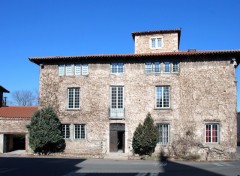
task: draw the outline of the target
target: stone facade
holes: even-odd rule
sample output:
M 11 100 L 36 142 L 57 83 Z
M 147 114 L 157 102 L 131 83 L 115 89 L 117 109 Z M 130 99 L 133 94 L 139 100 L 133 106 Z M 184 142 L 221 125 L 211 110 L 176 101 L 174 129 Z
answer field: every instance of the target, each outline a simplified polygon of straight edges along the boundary
M 236 93 L 235 66 L 233 63 L 233 54 L 206 53 L 199 52 L 193 53 L 183 52 L 172 52 L 172 55 L 165 54 L 141 56 L 137 55 L 122 55 L 81 57 L 34 58 L 30 58 L 31 61 L 41 65 L 40 70 L 40 107 L 51 105 L 55 109 L 60 119 L 63 124 L 70 124 L 70 138 L 66 140 L 66 147 L 65 152 L 74 154 L 98 156 L 104 156 L 110 153 L 111 140 L 109 136 L 112 136 L 110 126 L 113 124 L 123 124 L 125 128 L 123 138 L 124 142 L 123 152 L 132 155 L 132 142 L 133 134 L 138 124 L 143 122 L 148 112 L 150 112 L 156 124 L 161 123 L 169 125 L 169 142 L 165 145 L 158 144 L 155 151 L 158 153 L 162 150 L 172 157 L 182 154 L 188 156 L 199 156 L 201 160 L 222 159 L 228 159 L 233 158 L 236 151 L 237 137 L 236 114 Z M 111 118 L 109 113 L 111 98 L 110 94 L 112 86 L 122 86 L 124 89 L 124 116 L 121 118 Z M 88 63 L 89 74 L 85 76 L 59 76 L 58 64 L 75 64 L 78 63 Z M 170 108 L 166 108 L 162 109 L 156 108 L 156 86 L 170 86 Z M 153 52 L 149 50 L 149 40 L 152 35 L 159 35 L 150 33 L 143 36 L 135 36 L 135 53 L 144 53 Z M 159 33 L 163 38 L 165 51 L 178 51 L 179 34 L 174 33 L 170 34 Z M 67 89 L 74 87 L 80 87 L 80 108 L 72 110 L 67 108 L 68 100 L 68 94 Z M 218 142 L 212 143 L 206 143 L 206 124 L 217 124 L 219 128 Z M 158 61 L 161 65 L 160 73 L 145 74 L 145 64 L 147 61 L 154 62 Z M 74 124 L 85 124 L 86 135 L 86 139 L 74 139 Z M 163 73 L 165 61 L 173 63 L 177 58 L 180 70 L 176 73 Z M 111 63 L 118 62 L 124 63 L 124 74 L 111 74 Z M 236 57 L 240 57 L 238 51 Z

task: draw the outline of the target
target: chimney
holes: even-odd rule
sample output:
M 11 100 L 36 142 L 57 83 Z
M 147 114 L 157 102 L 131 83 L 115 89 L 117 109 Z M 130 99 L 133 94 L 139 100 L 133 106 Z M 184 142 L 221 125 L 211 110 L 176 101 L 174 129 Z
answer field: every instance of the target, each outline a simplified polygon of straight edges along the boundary
M 194 49 L 188 49 L 188 52 L 196 52 L 198 50 Z

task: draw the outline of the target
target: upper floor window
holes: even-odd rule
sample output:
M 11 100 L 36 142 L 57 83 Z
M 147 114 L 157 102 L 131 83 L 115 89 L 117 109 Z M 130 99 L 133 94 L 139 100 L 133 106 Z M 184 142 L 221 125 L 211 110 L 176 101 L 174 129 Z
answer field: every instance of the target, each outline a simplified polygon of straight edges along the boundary
M 162 38 L 160 37 L 154 37 L 150 39 L 150 48 L 153 49 L 158 49 L 162 48 Z
M 155 96 L 156 100 L 156 108 L 170 108 L 170 86 L 157 86 L 155 89 L 156 97 Z
M 159 143 L 162 144 L 168 144 L 170 140 L 169 141 L 170 137 L 170 131 L 169 124 L 157 124 L 159 132 Z
M 83 75 L 87 75 L 89 74 L 88 69 L 88 64 L 73 64 L 75 65 L 70 64 L 66 64 L 66 65 L 63 64 L 58 66 L 59 76 L 65 76 L 63 75 L 69 76 L 76 75 L 74 76 Z
M 173 62 L 172 65 L 172 72 L 174 73 L 178 73 L 179 71 L 179 63 L 177 62 Z
M 145 72 L 148 73 L 160 73 L 160 62 L 152 62 L 154 63 L 150 62 L 146 62 L 148 63 L 145 63 Z
M 122 86 L 111 86 L 111 87 L 110 91 L 111 90 L 110 94 L 111 92 L 110 99 L 111 97 L 110 117 L 115 117 L 115 118 L 119 117 L 123 117 L 124 115 L 124 87 Z
M 70 124 L 62 124 L 62 132 L 63 138 L 68 139 L 70 138 Z
M 170 62 L 164 62 L 164 72 L 166 73 L 170 73 L 170 69 L 171 71 L 170 66 L 171 68 Z
M 206 124 L 205 134 L 206 138 L 206 143 L 218 143 L 219 141 L 219 124 Z
M 80 107 L 80 88 L 68 88 L 68 109 L 79 109 Z
M 74 124 L 74 139 L 85 139 L 86 137 L 86 133 L 85 124 Z
M 124 73 L 124 64 L 122 63 L 112 63 L 111 66 L 111 73 L 115 73 L 113 74 L 120 73 Z

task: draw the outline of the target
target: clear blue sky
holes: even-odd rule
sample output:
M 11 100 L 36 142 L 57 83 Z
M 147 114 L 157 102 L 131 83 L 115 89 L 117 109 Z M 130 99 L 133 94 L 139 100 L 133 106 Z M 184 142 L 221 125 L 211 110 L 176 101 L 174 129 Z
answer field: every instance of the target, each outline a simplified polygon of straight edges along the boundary
M 199 50 L 217 50 L 240 49 L 240 0 L 202 0 L 198 1 L 194 0 L 122 0 L 66 0 L 0 0 L 0 84 L 11 92 L 18 90 L 33 90 L 38 89 L 39 81 L 39 73 L 38 66 L 29 61 L 27 57 L 86 55 L 93 54 L 134 53 L 134 44 L 131 36 L 131 32 L 154 30 L 182 28 L 180 50 L 186 50 L 190 48 L 195 48 Z M 240 81 L 240 72 L 238 67 L 237 72 L 237 80 Z M 240 111 L 240 98 L 238 98 L 238 111 Z M 11 94 L 5 94 L 11 100 Z M 240 90 L 238 87 L 238 95 L 240 95 Z

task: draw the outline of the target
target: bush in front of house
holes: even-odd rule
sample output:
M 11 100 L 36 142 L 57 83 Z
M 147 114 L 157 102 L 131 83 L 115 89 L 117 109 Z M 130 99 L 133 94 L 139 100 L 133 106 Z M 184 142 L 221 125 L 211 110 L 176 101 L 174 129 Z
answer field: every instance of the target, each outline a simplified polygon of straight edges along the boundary
M 132 145 L 133 149 L 135 154 L 144 155 L 151 155 L 154 151 L 155 148 L 158 141 L 158 130 L 156 125 L 155 125 L 150 113 L 148 113 L 144 121 L 143 126 L 140 122 L 134 133 Z
M 61 124 L 56 114 L 52 108 L 51 107 L 47 107 L 37 111 L 33 116 L 30 123 L 27 127 L 29 132 L 29 144 L 31 148 L 35 153 L 47 155 L 48 154 L 58 152 L 63 152 L 65 148 L 65 141 L 62 135 L 61 128 Z

